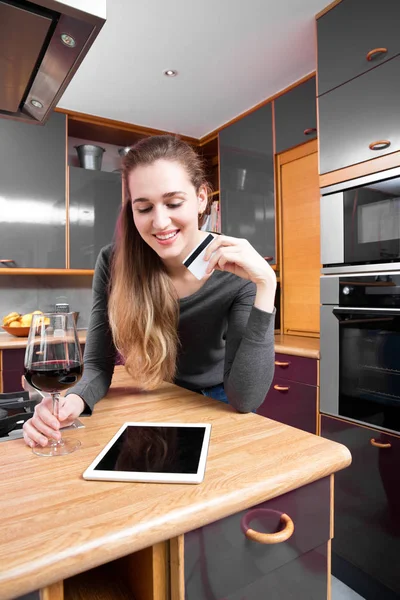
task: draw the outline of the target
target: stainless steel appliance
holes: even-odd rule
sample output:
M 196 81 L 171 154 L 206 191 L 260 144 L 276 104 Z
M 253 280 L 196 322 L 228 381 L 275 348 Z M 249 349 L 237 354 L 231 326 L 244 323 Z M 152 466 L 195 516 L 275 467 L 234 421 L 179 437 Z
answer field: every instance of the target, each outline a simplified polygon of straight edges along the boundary
M 336 273 L 398 270 L 400 261 L 400 167 L 321 189 L 321 252 L 322 274 Z
M 320 375 L 320 409 L 322 413 L 341 417 L 398 433 L 400 432 L 400 271 L 328 276 L 321 277 L 321 350 Z
M 44 123 L 50 114 L 89 50 L 105 22 L 105 0 L 87 2 L 70 0 L 0 0 L 0 116 L 29 122 Z

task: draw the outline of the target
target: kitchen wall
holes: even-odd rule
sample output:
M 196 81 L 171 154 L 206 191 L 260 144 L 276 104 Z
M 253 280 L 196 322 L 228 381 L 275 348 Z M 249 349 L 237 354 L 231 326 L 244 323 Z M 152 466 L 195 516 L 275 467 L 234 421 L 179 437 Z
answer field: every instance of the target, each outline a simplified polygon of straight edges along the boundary
M 92 275 L 66 275 L 58 276 L 40 275 L 36 276 L 30 275 L 21 275 L 15 276 L 1 275 L 0 280 L 0 318 L 13 311 L 23 314 L 39 309 L 44 312 L 54 310 L 55 303 L 59 301 L 65 301 L 69 303 L 71 311 L 79 311 L 78 329 L 85 329 L 88 325 L 92 300 Z

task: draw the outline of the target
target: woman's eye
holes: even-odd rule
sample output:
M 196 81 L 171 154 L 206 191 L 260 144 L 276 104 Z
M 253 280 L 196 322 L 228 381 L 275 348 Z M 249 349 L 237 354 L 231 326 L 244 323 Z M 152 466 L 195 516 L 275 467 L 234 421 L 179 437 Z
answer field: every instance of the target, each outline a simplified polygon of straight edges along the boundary
M 183 203 L 181 202 L 182 203 L 174 204 L 170 204 L 166 205 L 169 207 L 167 208 L 172 208 L 172 209 L 180 207 Z
M 141 214 L 150 212 L 151 208 L 152 207 L 148 207 L 144 209 L 137 209 L 140 214 L 141 212 Z

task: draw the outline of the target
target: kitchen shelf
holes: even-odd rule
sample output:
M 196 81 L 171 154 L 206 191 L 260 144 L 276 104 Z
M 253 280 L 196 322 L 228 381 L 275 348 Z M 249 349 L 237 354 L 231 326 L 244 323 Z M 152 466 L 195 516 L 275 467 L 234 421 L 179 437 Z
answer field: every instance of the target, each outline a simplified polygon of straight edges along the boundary
M 94 270 L 72 269 L 60 269 L 28 268 L 0 268 L 0 275 L 94 275 Z

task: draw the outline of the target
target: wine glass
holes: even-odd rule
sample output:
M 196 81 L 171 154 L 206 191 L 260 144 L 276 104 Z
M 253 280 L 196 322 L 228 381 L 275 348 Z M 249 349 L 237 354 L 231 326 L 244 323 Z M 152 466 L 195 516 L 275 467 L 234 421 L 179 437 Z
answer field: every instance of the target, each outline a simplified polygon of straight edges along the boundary
M 72 387 L 80 380 L 83 370 L 82 355 L 73 313 L 43 313 L 41 314 L 33 314 L 25 355 L 25 377 L 29 384 L 40 391 L 50 393 L 53 401 L 53 415 L 59 419 L 59 402 L 60 392 Z M 77 440 L 64 438 L 58 441 L 51 439 L 46 447 L 34 446 L 33 452 L 41 456 L 57 456 L 69 454 L 79 448 L 81 443 Z

